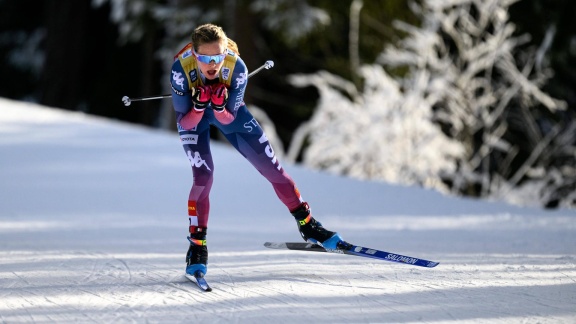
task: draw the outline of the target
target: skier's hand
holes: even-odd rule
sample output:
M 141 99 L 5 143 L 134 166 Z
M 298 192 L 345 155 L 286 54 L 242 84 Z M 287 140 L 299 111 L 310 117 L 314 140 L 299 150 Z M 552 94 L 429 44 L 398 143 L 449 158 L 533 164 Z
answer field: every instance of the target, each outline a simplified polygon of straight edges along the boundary
M 212 90 L 210 86 L 198 86 L 192 89 L 192 100 L 194 104 L 194 109 L 198 111 L 204 111 L 207 106 L 210 102 L 210 101 Z
M 212 108 L 217 112 L 222 112 L 225 108 L 225 106 L 228 100 L 228 93 L 227 89 L 225 85 L 221 83 L 212 86 L 212 92 L 211 96 Z

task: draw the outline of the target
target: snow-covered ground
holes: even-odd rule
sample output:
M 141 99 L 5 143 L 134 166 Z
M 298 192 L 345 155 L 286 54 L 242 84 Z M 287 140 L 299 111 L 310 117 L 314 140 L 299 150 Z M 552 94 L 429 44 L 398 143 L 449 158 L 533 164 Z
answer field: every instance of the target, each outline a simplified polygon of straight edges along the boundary
M 175 134 L 42 107 L 0 98 L 0 323 L 37 322 L 108 322 L 307 323 L 421 322 L 518 323 L 576 323 L 576 216 L 574 211 L 544 211 L 444 196 L 429 190 L 353 180 L 320 173 L 291 165 L 284 165 L 296 181 L 305 199 L 311 203 L 315 217 L 353 243 L 442 262 L 437 268 L 428 269 L 349 256 L 270 250 L 261 245 L 266 241 L 301 241 L 294 220 L 275 196 L 270 185 L 231 147 L 213 142 L 216 169 L 208 244 L 210 252 L 208 279 L 214 290 L 203 294 L 184 277 L 184 255 L 187 248 L 187 197 L 192 178 L 189 164 Z

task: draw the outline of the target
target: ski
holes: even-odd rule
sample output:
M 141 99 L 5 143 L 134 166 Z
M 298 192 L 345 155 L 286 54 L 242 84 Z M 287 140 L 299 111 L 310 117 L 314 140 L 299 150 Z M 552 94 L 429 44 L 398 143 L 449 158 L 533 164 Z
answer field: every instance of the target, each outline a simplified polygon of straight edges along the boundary
M 212 291 L 212 289 L 208 284 L 205 278 L 203 273 L 199 271 L 198 271 L 193 275 L 188 274 L 184 275 L 191 281 L 195 283 L 201 290 L 208 292 Z
M 263 246 L 273 249 L 283 249 L 305 251 L 334 253 L 352 255 L 363 257 L 412 265 L 430 268 L 437 266 L 440 263 L 432 261 L 398 254 L 379 250 L 355 245 L 344 242 L 341 242 L 338 249 L 333 250 L 327 249 L 318 244 L 302 242 L 266 242 Z

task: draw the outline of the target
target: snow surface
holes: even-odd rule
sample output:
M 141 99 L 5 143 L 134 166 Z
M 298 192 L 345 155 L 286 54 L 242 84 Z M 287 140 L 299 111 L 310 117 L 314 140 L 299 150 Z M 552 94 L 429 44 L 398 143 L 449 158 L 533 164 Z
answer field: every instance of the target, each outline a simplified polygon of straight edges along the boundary
M 573 210 L 545 211 L 444 196 L 434 191 L 338 177 L 284 164 L 313 208 L 315 217 L 353 243 L 442 262 L 437 268 L 429 269 L 350 256 L 271 250 L 262 247 L 265 241 L 301 241 L 294 220 L 276 197 L 270 185 L 230 146 L 213 142 L 216 169 L 208 243 L 211 255 L 207 278 L 215 291 L 203 294 L 184 277 L 184 255 L 188 246 L 186 200 L 193 176 L 176 134 L 0 98 L 0 323 L 37 322 L 107 322 L 308 323 L 423 322 L 498 323 L 576 323 L 576 217 Z

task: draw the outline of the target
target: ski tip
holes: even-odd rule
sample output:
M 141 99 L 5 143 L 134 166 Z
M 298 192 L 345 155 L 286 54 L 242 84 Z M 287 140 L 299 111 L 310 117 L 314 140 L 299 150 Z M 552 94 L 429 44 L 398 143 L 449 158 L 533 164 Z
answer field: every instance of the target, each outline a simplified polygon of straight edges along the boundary
M 211 292 L 212 290 L 212 288 L 211 287 L 206 285 L 202 285 L 200 288 L 205 292 Z
M 437 266 L 438 264 L 439 266 L 439 262 L 435 262 L 431 261 L 426 265 L 426 267 L 431 268 L 433 268 Z
M 189 274 L 185 274 L 186 279 L 187 278 L 194 283 L 203 291 L 208 292 L 212 291 L 212 289 L 204 278 L 204 274 L 200 271 L 196 271 L 193 275 Z

